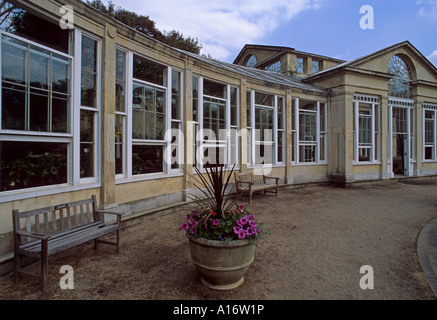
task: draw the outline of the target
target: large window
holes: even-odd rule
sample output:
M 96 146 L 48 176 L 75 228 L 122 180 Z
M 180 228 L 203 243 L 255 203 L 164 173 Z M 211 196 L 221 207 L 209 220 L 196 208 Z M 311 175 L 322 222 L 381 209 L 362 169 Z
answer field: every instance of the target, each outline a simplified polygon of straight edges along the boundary
M 292 114 L 292 130 L 293 152 L 292 161 L 295 163 L 309 164 L 310 163 L 326 163 L 326 140 L 327 130 L 326 103 L 317 102 L 301 99 L 293 99 Z
M 431 104 L 423 104 L 423 134 L 424 144 L 423 148 L 424 160 L 430 160 L 434 161 L 437 160 L 436 147 L 437 140 L 436 137 L 437 121 L 436 123 L 437 109 L 437 105 Z
M 164 139 L 166 127 L 166 117 L 167 67 L 160 65 L 156 63 L 135 55 L 133 65 L 132 110 L 132 175 L 161 172 L 165 172 L 165 160 L 164 149 L 166 144 Z
M 82 34 L 81 47 L 81 88 L 80 103 L 81 107 L 80 114 L 80 178 L 87 178 L 96 177 L 97 155 L 96 143 L 97 135 L 97 118 L 99 101 L 99 81 L 98 70 L 99 48 L 99 42 L 94 38 Z
M 247 143 L 248 165 L 272 165 L 284 162 L 285 138 L 284 124 L 285 118 L 285 106 L 283 97 L 264 93 L 251 90 L 247 90 L 247 94 L 246 98 L 247 102 Z
M 127 54 L 124 50 L 116 49 L 115 74 L 116 79 L 115 95 L 115 102 L 116 100 L 115 109 L 115 174 L 121 174 L 125 173 L 125 139 L 126 117 L 127 116 L 126 109 L 127 81 Z
M 221 84 L 206 80 L 203 80 L 203 148 L 202 150 L 204 162 L 223 164 L 227 164 L 227 123 L 226 119 L 227 101 L 227 85 Z
M 133 79 L 132 84 L 131 125 L 132 131 L 131 140 L 131 175 L 141 175 L 146 174 L 179 172 L 183 159 L 182 110 L 182 72 L 175 69 L 158 63 L 137 55 L 132 55 L 132 71 Z
M 194 145 L 195 157 L 194 162 L 196 166 L 201 167 L 207 163 L 217 163 L 223 165 L 227 168 L 239 163 L 239 101 L 238 97 L 239 93 L 238 88 L 199 77 L 193 77 L 193 112 L 194 134 L 195 138 Z
M 395 55 L 390 59 L 388 66 L 388 73 L 394 76 L 389 80 L 388 85 L 389 96 L 399 98 L 411 98 L 411 90 L 412 70 L 410 65 L 406 59 L 401 56 Z
M 265 165 L 274 163 L 274 157 L 275 153 L 274 150 L 275 146 L 274 137 L 274 116 L 275 112 L 274 101 L 275 96 L 257 92 L 255 92 L 255 117 L 254 121 L 255 135 L 255 164 L 257 165 L 261 164 Z
M 379 134 L 380 130 L 379 115 L 379 98 L 370 96 L 354 95 L 354 109 L 354 160 L 356 163 L 363 162 L 374 162 L 379 160 Z
M 8 33 L 1 33 L 1 119 L 0 146 L 1 163 L 0 168 L 0 192 L 10 190 L 51 185 L 69 182 L 70 151 L 72 143 L 71 126 L 71 87 L 72 57 L 63 53 L 16 36 Z

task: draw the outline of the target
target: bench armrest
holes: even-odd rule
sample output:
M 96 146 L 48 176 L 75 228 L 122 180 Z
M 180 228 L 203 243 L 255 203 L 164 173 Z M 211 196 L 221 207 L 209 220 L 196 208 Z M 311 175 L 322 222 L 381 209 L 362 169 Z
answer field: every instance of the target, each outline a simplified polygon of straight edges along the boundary
M 276 180 L 276 185 L 278 185 L 278 182 L 280 178 L 279 177 L 265 176 L 264 174 L 263 178 L 264 176 L 264 182 L 268 179 Z
M 253 182 L 249 180 L 237 180 L 238 183 L 244 183 L 253 184 Z
M 47 235 L 38 233 L 30 232 L 22 230 L 19 230 L 15 232 L 20 235 L 34 238 L 44 240 L 50 239 L 51 235 Z
M 281 178 L 278 177 L 264 176 L 265 179 L 273 179 L 278 180 Z
M 109 211 L 97 210 L 96 213 L 109 214 L 120 216 L 124 215 L 124 212 L 115 212 Z

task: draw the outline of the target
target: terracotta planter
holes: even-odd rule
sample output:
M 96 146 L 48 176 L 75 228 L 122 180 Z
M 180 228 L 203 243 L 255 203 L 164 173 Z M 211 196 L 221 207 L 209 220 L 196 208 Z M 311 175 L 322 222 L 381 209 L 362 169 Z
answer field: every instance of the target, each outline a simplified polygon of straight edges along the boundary
M 198 238 L 190 238 L 189 241 L 191 256 L 194 263 L 201 276 L 201 280 L 204 285 L 212 289 L 219 290 L 227 290 L 235 288 L 243 283 L 245 273 L 254 259 L 255 247 L 251 241 L 247 240 L 237 240 L 229 242 L 209 240 Z

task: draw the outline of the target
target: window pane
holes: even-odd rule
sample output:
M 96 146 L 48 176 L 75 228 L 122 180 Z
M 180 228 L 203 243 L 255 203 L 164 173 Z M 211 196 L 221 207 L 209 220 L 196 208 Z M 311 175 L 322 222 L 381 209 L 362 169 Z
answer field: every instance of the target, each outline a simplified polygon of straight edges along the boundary
M 122 174 L 123 172 L 123 135 L 124 131 L 123 127 L 123 116 L 119 115 L 116 114 L 115 119 L 115 173 L 118 174 Z
M 81 105 L 84 106 L 92 107 L 96 107 L 96 74 L 88 72 L 83 70 L 81 76 Z
M 58 96 L 52 98 L 52 132 L 66 133 L 70 133 L 70 128 L 69 119 L 70 111 L 69 102 L 67 96 L 58 95 Z
M 191 78 L 193 79 L 193 107 L 192 111 L 193 117 L 192 121 L 198 122 L 198 78 L 196 77 Z
M 60 93 L 69 94 L 70 92 L 70 60 L 64 60 L 52 59 L 52 90 Z
M 30 100 L 29 104 L 30 108 L 30 118 L 29 125 L 31 131 L 46 132 L 48 131 L 48 100 L 49 102 L 48 92 L 46 92 L 39 90 L 32 89 L 30 95 Z
M 24 87 L 12 85 L 7 85 L 3 82 L 2 93 L 2 129 L 25 130 L 25 94 Z
M 320 150 L 319 155 L 320 161 L 324 161 L 326 160 L 325 157 L 325 135 L 321 135 L 320 138 L 320 143 L 319 148 Z
M 94 116 L 94 112 L 87 110 L 81 110 L 80 125 L 80 177 L 90 177 L 94 176 Z
M 316 141 L 316 114 L 314 113 L 307 112 L 303 111 L 299 111 L 299 135 L 300 141 Z
M 49 78 L 50 70 L 50 63 L 46 53 L 46 57 L 31 52 L 29 55 L 29 78 L 30 86 L 44 89 L 48 89 Z
M 238 107 L 237 103 L 238 99 L 237 94 L 237 88 L 233 87 L 231 89 L 230 109 L 230 114 L 231 126 L 238 126 Z
M 273 153 L 274 155 L 273 145 L 269 144 L 260 143 L 256 143 L 255 146 L 255 164 L 272 164 L 273 162 Z
M 315 156 L 316 147 L 313 145 L 300 145 L 299 148 L 299 162 L 314 162 L 316 161 Z
M 164 140 L 165 126 L 165 90 L 144 85 L 138 83 L 134 83 L 133 88 L 133 108 L 132 131 L 132 137 L 135 139 Z
M 204 95 L 206 95 L 224 99 L 226 99 L 226 87 L 228 86 L 221 84 L 217 83 L 206 80 L 204 80 L 203 91 Z
M 246 108 L 247 127 L 251 127 L 252 126 L 251 121 L 251 91 L 246 91 L 246 99 L 247 103 Z
M 180 75 L 181 73 L 177 71 L 172 71 L 172 99 L 171 103 L 172 107 L 172 119 L 182 120 L 181 119 L 181 107 L 180 109 L 181 100 Z
M 163 146 L 149 145 L 132 145 L 132 174 L 134 175 L 152 173 L 163 172 Z
M 133 68 L 133 77 L 137 79 L 142 80 L 163 86 L 167 86 L 167 67 L 153 62 L 141 57 L 134 55 Z
M 215 99 L 209 98 L 204 98 L 204 109 L 203 118 L 204 130 L 210 129 L 212 131 L 209 133 L 207 132 L 204 134 L 215 135 L 215 137 L 208 137 L 211 139 L 222 139 L 220 136 L 220 129 L 225 129 L 226 119 L 225 114 L 226 106 L 224 102 Z
M 97 41 L 85 36 L 82 36 L 82 56 L 81 54 L 82 59 L 81 63 L 82 69 L 83 70 L 94 73 L 97 71 Z
M 69 145 L 66 143 L 26 142 L 4 141 L 0 143 L 0 152 L 2 165 L 0 171 L 0 186 L 3 191 L 50 185 L 56 184 L 67 183 L 68 151 Z
M 278 129 L 284 129 L 284 117 L 285 119 L 284 112 L 284 100 L 282 97 L 278 97 L 277 102 L 277 119 Z
M 258 105 L 269 106 L 273 107 L 274 105 L 274 96 L 258 92 L 255 92 L 255 104 Z
M 125 110 L 126 85 L 126 53 L 122 51 L 117 49 L 116 52 L 116 90 L 115 88 L 116 96 L 116 111 L 124 112 Z
M 180 165 L 181 162 L 182 164 L 183 159 L 180 159 L 181 155 L 182 154 L 179 154 L 181 150 L 181 145 L 180 143 L 183 139 L 181 130 L 180 129 L 180 125 L 182 125 L 178 122 L 172 122 L 171 127 L 172 138 L 171 143 L 171 169 L 179 169 Z
M 9 7 L 9 9 L 3 0 L 2 20 L 1 29 L 6 30 L 11 33 L 15 34 L 30 40 L 47 46 L 64 53 L 68 53 L 69 45 L 69 30 L 60 28 L 58 21 L 53 20 L 53 23 L 32 14 L 19 7 L 19 5 L 14 4 L 14 8 Z M 12 8 L 11 12 L 5 11 Z
M 25 84 L 26 80 L 26 76 L 25 63 L 27 51 L 27 45 L 20 41 L 16 42 L 21 45 L 18 48 L 7 44 L 6 41 L 10 41 L 3 38 L 2 51 L 2 79 L 6 81 L 21 84 Z M 22 46 L 24 48 L 19 48 Z
M 283 156 L 283 152 L 284 136 L 284 132 L 280 131 L 282 132 L 278 132 L 278 138 L 277 155 L 277 160 L 278 162 L 282 162 L 284 161 Z
M 82 36 L 82 40 L 81 73 L 81 106 L 96 107 L 97 79 L 97 41 L 96 41 L 85 36 Z
M 255 109 L 255 141 L 273 141 L 273 109 L 260 107 L 256 106 Z

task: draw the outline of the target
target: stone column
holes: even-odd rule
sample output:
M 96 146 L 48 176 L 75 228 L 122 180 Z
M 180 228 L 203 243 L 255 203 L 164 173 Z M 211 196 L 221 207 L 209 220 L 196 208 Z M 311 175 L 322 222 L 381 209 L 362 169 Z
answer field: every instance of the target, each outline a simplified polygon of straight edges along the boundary
M 190 182 L 192 176 L 188 173 L 193 173 L 194 152 L 193 143 L 195 135 L 193 120 L 193 74 L 192 69 L 193 65 L 191 61 L 187 60 L 185 65 L 183 87 L 183 124 L 183 128 L 182 128 L 184 135 L 183 143 L 184 155 L 184 164 L 181 166 L 185 169 L 183 183 L 183 201 L 189 201 L 187 191 L 192 187 Z M 203 107 L 199 105 L 198 108 Z
M 424 141 L 423 130 L 423 101 L 418 101 L 416 98 L 415 105 L 415 119 L 414 138 L 415 144 L 414 148 L 416 164 L 415 162 L 414 176 L 422 176 L 422 161 L 424 157 L 423 152 L 423 145 Z
M 239 156 L 240 160 L 240 172 L 245 173 L 247 170 L 247 161 L 248 157 L 247 152 L 247 129 L 246 131 L 247 125 L 247 88 L 245 79 L 241 79 L 240 86 L 240 133 L 239 137 L 240 141 L 240 152 Z
M 285 109 L 285 115 L 286 123 L 285 121 L 286 144 L 286 151 L 285 160 L 286 164 L 285 175 L 285 184 L 293 184 L 292 169 L 292 157 L 293 151 L 292 122 L 292 106 L 293 108 L 292 94 L 290 90 L 286 90 Z
M 389 122 L 388 115 L 388 98 L 385 96 L 381 96 L 380 99 L 380 115 L 379 113 L 380 119 L 380 160 L 381 164 L 380 169 L 380 179 L 389 179 L 391 175 L 389 171 L 388 164 L 389 151 L 390 145 L 389 140 L 390 142 L 389 130 L 388 126 Z
M 100 129 L 101 145 L 101 154 L 100 158 L 101 164 L 101 179 L 100 208 L 105 210 L 116 207 L 115 198 L 115 119 L 115 70 L 116 44 L 115 40 L 116 36 L 116 27 L 106 23 L 105 30 L 105 34 L 102 47 L 102 76 L 101 123 Z

